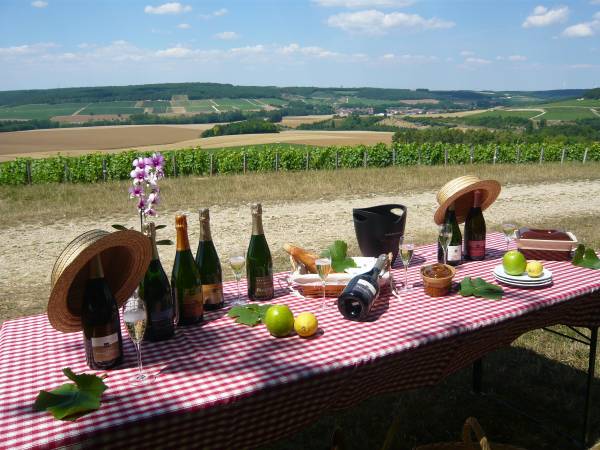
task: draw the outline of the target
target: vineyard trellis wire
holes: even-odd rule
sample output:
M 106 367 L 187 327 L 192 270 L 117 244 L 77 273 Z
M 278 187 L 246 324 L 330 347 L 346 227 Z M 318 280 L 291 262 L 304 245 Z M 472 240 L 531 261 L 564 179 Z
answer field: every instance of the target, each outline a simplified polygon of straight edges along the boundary
M 493 164 L 510 163 L 579 162 L 600 161 L 600 142 L 589 144 L 486 144 L 480 145 L 435 143 L 423 144 L 412 143 L 382 144 L 371 146 L 340 146 L 305 148 L 277 145 L 208 151 L 199 147 L 162 152 L 166 162 L 165 172 L 167 176 L 209 175 L 256 172 L 316 170 L 331 170 L 347 168 L 403 166 L 415 165 L 466 164 L 489 163 Z M 14 185 L 69 182 L 78 183 L 91 183 L 104 181 L 129 179 L 132 160 L 139 155 L 148 155 L 152 152 L 125 151 L 118 153 L 94 153 L 74 157 L 58 156 L 40 159 L 22 158 L 0 164 L 0 185 Z

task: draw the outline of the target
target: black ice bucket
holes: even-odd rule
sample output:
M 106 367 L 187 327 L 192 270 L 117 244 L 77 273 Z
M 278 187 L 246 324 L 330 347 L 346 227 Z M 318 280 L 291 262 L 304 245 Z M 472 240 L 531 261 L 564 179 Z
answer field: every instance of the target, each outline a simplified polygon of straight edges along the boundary
M 407 207 L 403 205 L 395 204 L 388 204 L 367 208 L 353 209 L 353 218 L 357 240 L 363 256 L 372 257 L 377 257 L 383 253 L 392 253 L 395 261 L 399 250 L 399 246 L 402 242 L 406 223 Z M 394 210 L 402 210 L 398 215 Z

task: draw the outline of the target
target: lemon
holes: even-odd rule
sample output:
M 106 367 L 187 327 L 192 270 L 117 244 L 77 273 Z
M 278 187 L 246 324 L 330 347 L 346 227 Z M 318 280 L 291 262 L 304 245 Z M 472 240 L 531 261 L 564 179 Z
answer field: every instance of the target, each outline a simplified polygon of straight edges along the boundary
M 313 313 L 309 312 L 302 312 L 295 317 L 294 324 L 294 328 L 297 334 L 302 337 L 307 337 L 311 336 L 315 334 L 318 328 L 318 321 L 316 317 Z
M 273 305 L 266 311 L 264 322 L 271 335 L 278 337 L 283 337 L 288 335 L 294 327 L 294 317 L 291 311 L 287 305 Z
M 530 261 L 527 263 L 526 270 L 527 274 L 532 278 L 536 278 L 540 277 L 543 273 L 544 268 L 542 263 L 538 261 Z

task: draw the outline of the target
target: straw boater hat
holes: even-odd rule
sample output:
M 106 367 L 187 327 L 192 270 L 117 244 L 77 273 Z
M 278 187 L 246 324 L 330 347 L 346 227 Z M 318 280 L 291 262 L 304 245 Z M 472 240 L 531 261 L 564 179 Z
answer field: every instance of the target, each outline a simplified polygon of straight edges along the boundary
M 147 270 L 151 257 L 151 247 L 149 239 L 141 233 L 132 230 L 111 232 L 100 230 L 91 230 L 75 238 L 60 254 L 54 265 L 51 276 L 52 289 L 48 304 L 48 318 L 51 324 L 56 330 L 67 333 L 82 330 L 81 313 L 85 283 L 89 276 L 89 263 L 96 255 L 100 254 L 105 279 L 119 306 L 123 304 L 136 288 Z
M 435 213 L 434 218 L 435 223 L 439 225 L 443 223 L 446 211 L 450 205 L 454 203 L 455 207 L 456 216 L 458 223 L 464 222 L 469 211 L 473 203 L 474 191 L 481 191 L 481 209 L 485 210 L 494 202 L 500 193 L 501 187 L 497 181 L 493 180 L 481 180 L 477 176 L 469 175 L 465 175 L 451 180 L 442 187 L 437 194 L 437 200 L 440 205 Z

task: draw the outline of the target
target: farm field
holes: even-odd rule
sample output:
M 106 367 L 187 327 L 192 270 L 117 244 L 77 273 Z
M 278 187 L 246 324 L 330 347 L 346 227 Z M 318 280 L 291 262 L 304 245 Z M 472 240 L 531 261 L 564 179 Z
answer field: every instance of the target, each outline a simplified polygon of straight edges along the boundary
M 116 101 L 114 102 L 105 102 L 91 103 L 84 107 L 79 113 L 80 114 L 89 115 L 94 114 L 130 114 L 141 113 L 145 110 L 140 107 L 135 107 L 136 102 L 132 101 Z
M 19 120 L 42 119 L 48 119 L 53 116 L 64 115 L 70 115 L 87 105 L 87 103 L 66 103 L 62 104 L 33 104 L 10 107 L 4 106 L 0 106 L 0 120 Z
M 295 128 L 301 124 L 309 124 L 329 119 L 333 117 L 332 115 L 313 115 L 309 116 L 285 116 L 280 123 L 284 126 L 291 128 Z
M 538 119 L 542 119 L 558 121 L 565 121 L 581 119 L 596 118 L 600 117 L 600 112 L 594 112 L 593 108 L 577 107 L 544 107 L 546 113 L 538 117 Z
M 472 118 L 487 117 L 515 117 L 529 119 L 544 112 L 544 110 L 540 109 L 516 109 L 506 110 L 496 109 L 477 114 L 472 115 L 468 116 Z
M 317 146 L 338 145 L 355 145 L 359 144 L 372 145 L 382 142 L 390 145 L 393 132 L 355 131 L 284 131 L 280 133 L 221 136 L 206 138 L 198 138 L 201 132 L 216 124 L 198 124 L 196 125 L 158 125 L 67 128 L 4 133 L 0 133 L 0 161 L 8 161 L 20 156 L 40 157 L 58 154 L 73 155 L 98 151 L 114 151 L 135 148 L 143 150 L 164 150 L 200 146 L 204 148 L 215 148 L 274 143 L 304 144 Z

